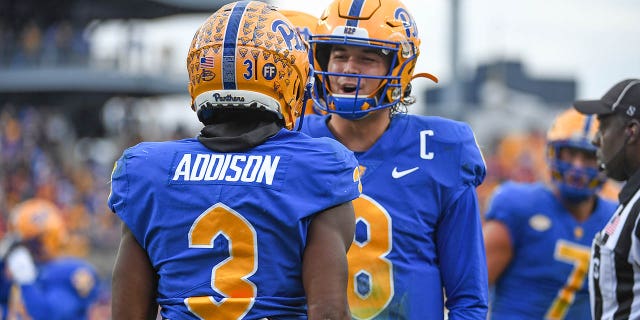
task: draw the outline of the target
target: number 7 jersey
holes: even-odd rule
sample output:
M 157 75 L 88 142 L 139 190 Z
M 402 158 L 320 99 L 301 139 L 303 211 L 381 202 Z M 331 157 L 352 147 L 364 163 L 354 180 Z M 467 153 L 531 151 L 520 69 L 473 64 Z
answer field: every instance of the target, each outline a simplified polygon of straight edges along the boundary
M 491 319 L 501 320 L 550 319 L 560 320 L 565 319 L 577 320 L 590 319 L 589 297 L 586 279 L 590 256 L 590 245 L 595 234 L 602 229 L 616 208 L 616 204 L 598 197 L 592 214 L 584 221 L 579 222 L 568 212 L 549 188 L 541 183 L 530 184 L 507 182 L 500 186 L 495 192 L 486 216 L 486 220 L 495 220 L 504 224 L 508 229 L 513 249 L 513 256 L 510 262 L 495 283 L 495 292 L 491 306 Z
M 142 143 L 125 151 L 117 162 L 112 175 L 112 192 L 108 201 L 111 208 L 131 230 L 141 247 L 145 249 L 159 278 L 157 299 L 164 319 L 260 319 L 266 317 L 281 319 L 306 319 L 306 301 L 301 272 L 308 227 L 314 214 L 355 198 L 359 195 L 359 177 L 356 161 L 352 153 L 338 143 L 329 139 L 312 139 L 304 134 L 283 130 L 262 144 L 245 152 L 229 153 L 212 152 L 195 139 L 155 143 Z

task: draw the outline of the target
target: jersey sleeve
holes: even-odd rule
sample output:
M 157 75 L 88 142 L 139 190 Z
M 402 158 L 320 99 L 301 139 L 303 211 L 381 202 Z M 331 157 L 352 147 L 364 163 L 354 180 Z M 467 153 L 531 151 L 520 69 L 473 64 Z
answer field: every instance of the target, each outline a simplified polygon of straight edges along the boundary
M 125 208 L 128 190 L 128 180 L 126 174 L 126 152 L 114 163 L 114 165 L 111 176 L 110 188 L 110 192 L 107 200 L 109 208 L 115 213 L 119 212 L 121 210 Z
M 470 126 L 462 122 L 447 120 L 448 121 L 439 120 L 428 124 L 430 129 L 437 133 L 431 138 L 433 141 L 433 146 L 428 142 L 426 148 L 430 148 L 436 154 L 432 164 L 431 177 L 439 187 L 447 188 L 444 195 L 444 206 L 448 207 L 468 188 L 474 188 L 478 186 L 483 182 L 486 175 L 486 167 L 484 159 L 478 146 L 473 132 Z
M 142 196 L 147 191 L 143 190 L 144 186 L 134 183 L 136 178 L 132 173 L 136 173 L 136 162 L 139 158 L 136 152 L 138 145 L 126 150 L 120 158 L 115 162 L 111 177 L 111 188 L 108 200 L 108 206 L 127 226 L 133 233 L 140 245 L 144 247 L 144 239 L 142 238 L 143 230 L 146 226 L 145 222 L 149 219 L 142 211 L 135 214 L 129 212 L 129 206 L 134 205 L 126 202 L 132 199 L 134 195 Z
M 474 186 L 479 186 L 483 181 L 486 175 L 486 165 L 482 154 L 479 148 L 473 132 L 470 126 L 464 123 L 462 123 L 459 129 L 463 138 L 461 148 L 461 161 L 460 166 L 462 183 L 466 184 L 470 184 Z
M 470 319 L 485 319 L 488 308 L 488 278 L 485 253 L 477 197 L 475 188 L 467 188 L 448 209 L 438 227 L 437 238 L 437 247 L 444 288 L 447 297 L 446 306 L 449 311 L 449 320 Z
M 458 141 L 458 183 L 451 185 L 450 194 L 446 204 L 437 231 L 437 247 L 444 288 L 447 299 L 446 306 L 449 311 L 449 320 L 470 319 L 485 319 L 488 308 L 488 276 L 486 266 L 486 259 L 476 187 L 482 183 L 486 174 L 486 165 L 471 128 L 466 123 L 457 122 L 450 132 L 451 138 Z M 460 257 L 464 257 L 464 263 L 460 263 Z
M 296 171 L 295 175 L 290 179 L 299 199 L 300 212 L 315 213 L 357 198 L 360 194 L 362 188 L 361 184 L 358 164 L 352 152 L 333 139 L 325 138 L 313 138 L 313 144 L 319 149 L 306 159 L 301 159 L 302 167 L 301 171 Z
M 334 164 L 329 165 L 336 171 L 328 174 L 329 176 L 334 175 L 333 183 L 327 185 L 329 194 L 336 199 L 336 204 L 338 204 L 355 199 L 360 195 L 362 188 L 358 163 L 352 151 L 347 149 L 336 141 L 326 138 L 328 143 L 334 151 L 335 157 L 333 158 Z
M 485 215 L 485 219 L 498 221 L 504 224 L 509 231 L 511 239 L 518 239 L 515 235 L 519 233 L 519 225 L 522 220 L 519 216 L 520 210 L 514 209 L 514 204 L 522 200 L 518 199 L 513 182 L 507 182 L 495 189 L 491 198 L 488 209 Z

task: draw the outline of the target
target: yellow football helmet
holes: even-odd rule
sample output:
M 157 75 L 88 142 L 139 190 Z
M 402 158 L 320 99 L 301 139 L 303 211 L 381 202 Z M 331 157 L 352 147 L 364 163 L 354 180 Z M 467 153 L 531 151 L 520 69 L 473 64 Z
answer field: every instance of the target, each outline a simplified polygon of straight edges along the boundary
M 61 214 L 57 206 L 49 201 L 42 199 L 34 198 L 18 204 L 11 212 L 10 221 L 10 231 L 15 234 L 22 243 L 26 244 L 36 257 L 41 256 L 51 258 L 58 256 L 67 238 L 67 231 Z
M 547 159 L 551 173 L 551 180 L 557 187 L 563 197 L 570 200 L 579 201 L 593 195 L 600 190 L 606 180 L 606 175 L 595 166 L 576 167 L 571 163 L 560 160 L 560 149 L 565 148 L 571 148 L 584 151 L 595 159 L 596 155 L 596 148 L 592 143 L 598 128 L 598 119 L 592 115 L 585 115 L 580 113 L 573 108 L 569 108 L 557 116 L 547 133 Z
M 198 112 L 199 119 L 206 124 L 221 111 L 256 109 L 270 112 L 286 128 L 291 129 L 301 109 L 309 75 L 308 51 L 306 43 L 287 19 L 273 7 L 258 1 L 241 1 L 227 4 L 210 16 L 201 26 L 195 34 L 188 53 L 187 64 L 189 79 L 189 90 L 192 100 L 192 108 Z
M 420 51 L 420 39 L 415 21 L 403 3 L 398 0 L 334 0 L 323 13 L 314 33 L 309 40 L 314 58 L 312 62 L 314 73 L 319 80 L 312 96 L 315 104 L 322 110 L 338 114 L 345 118 L 356 119 L 361 118 L 371 111 L 395 106 L 399 103 L 411 104 L 414 100 L 410 98 L 410 82 L 414 76 L 415 67 Z M 359 80 L 365 78 L 359 75 L 340 73 L 327 73 L 327 67 L 331 46 L 340 44 L 367 47 L 380 52 L 390 58 L 391 64 L 387 75 L 379 77 L 366 75 L 366 78 L 375 78 L 382 80 L 378 90 L 370 95 L 342 97 L 331 93 L 328 83 L 330 76 L 353 77 Z M 429 78 L 437 82 L 436 78 L 430 74 L 422 73 L 417 75 Z

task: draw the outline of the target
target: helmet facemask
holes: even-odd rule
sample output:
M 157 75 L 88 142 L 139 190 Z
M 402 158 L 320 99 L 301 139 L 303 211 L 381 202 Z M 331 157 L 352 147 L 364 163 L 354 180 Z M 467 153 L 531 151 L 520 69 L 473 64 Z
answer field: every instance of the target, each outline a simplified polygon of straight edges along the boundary
M 322 48 L 318 51 L 320 55 L 325 55 L 335 45 L 346 45 L 366 48 L 378 51 L 385 60 L 388 66 L 386 75 L 353 74 L 349 73 L 322 71 L 328 69 L 328 59 L 317 58 L 319 69 L 315 71 L 316 80 L 316 86 L 312 92 L 312 98 L 316 107 L 326 112 L 336 113 L 344 118 L 353 120 L 362 118 L 372 111 L 392 107 L 401 102 L 403 96 L 401 77 L 393 74 L 394 70 L 404 68 L 409 61 L 405 61 L 405 65 L 399 67 L 396 59 L 400 44 L 390 42 L 382 42 L 375 44 L 362 44 L 367 39 L 357 38 L 347 39 L 343 37 L 325 37 L 314 40 L 312 35 L 311 45 Z M 331 77 L 354 78 L 356 84 L 354 93 L 346 94 L 333 93 L 330 88 Z M 361 82 L 366 79 L 375 79 L 380 81 L 376 89 L 368 94 L 360 94 Z
M 597 167 L 580 166 L 575 166 L 570 162 L 561 160 L 559 156 L 563 148 L 572 148 L 585 153 L 585 157 L 589 157 L 595 159 L 595 149 L 591 150 L 586 148 L 582 148 L 577 144 L 570 141 L 558 141 L 549 144 L 549 165 L 551 173 L 551 179 L 563 198 L 571 202 L 581 202 L 596 194 L 602 187 L 606 179 L 603 173 L 599 171 Z

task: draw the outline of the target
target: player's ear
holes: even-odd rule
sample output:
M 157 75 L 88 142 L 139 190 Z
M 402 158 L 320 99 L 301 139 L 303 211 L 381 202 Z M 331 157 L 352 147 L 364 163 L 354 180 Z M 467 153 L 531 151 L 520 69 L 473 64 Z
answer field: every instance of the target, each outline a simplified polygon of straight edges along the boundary
M 629 142 L 627 143 L 633 144 L 640 140 L 640 121 L 637 119 L 632 119 L 627 122 L 625 129 L 625 139 Z

